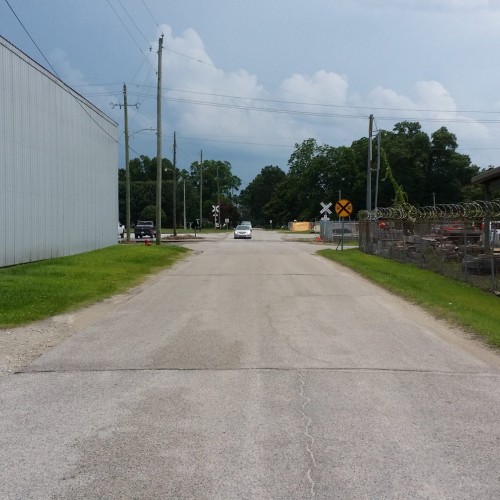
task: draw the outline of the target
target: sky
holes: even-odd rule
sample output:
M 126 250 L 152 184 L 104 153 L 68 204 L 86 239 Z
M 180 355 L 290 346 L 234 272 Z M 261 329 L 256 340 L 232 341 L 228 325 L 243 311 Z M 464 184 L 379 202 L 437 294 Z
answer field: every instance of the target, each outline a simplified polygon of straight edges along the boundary
M 163 34 L 162 81 L 162 156 L 173 160 L 173 136 L 175 131 L 177 147 L 177 167 L 186 169 L 203 155 L 203 159 L 229 161 L 244 187 L 266 166 L 275 164 L 287 172 L 288 161 L 296 146 L 309 138 L 331 146 L 347 146 L 368 134 L 369 115 L 374 114 L 375 130 L 390 130 L 402 120 L 418 121 L 429 135 L 443 126 L 457 136 L 458 151 L 468 155 L 479 168 L 500 165 L 500 67 L 497 56 L 500 45 L 500 0 L 256 0 L 0 0 L 0 35 L 51 71 L 118 123 L 119 166 L 125 165 L 123 88 L 127 84 L 130 146 L 130 159 L 143 155 L 156 158 L 156 115 L 158 52 L 159 40 Z

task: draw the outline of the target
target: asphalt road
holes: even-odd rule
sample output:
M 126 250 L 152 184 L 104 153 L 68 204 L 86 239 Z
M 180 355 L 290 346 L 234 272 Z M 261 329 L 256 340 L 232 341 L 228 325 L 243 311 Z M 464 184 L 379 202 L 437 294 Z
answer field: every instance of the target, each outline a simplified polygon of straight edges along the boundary
M 337 265 L 314 254 L 316 245 L 281 240 L 280 234 L 255 230 L 252 241 L 233 240 L 231 234 L 192 244 L 192 255 L 110 305 L 109 310 L 18 373 L 0 378 L 0 498 L 5 499 L 413 499 L 500 499 L 500 357 L 440 322 Z

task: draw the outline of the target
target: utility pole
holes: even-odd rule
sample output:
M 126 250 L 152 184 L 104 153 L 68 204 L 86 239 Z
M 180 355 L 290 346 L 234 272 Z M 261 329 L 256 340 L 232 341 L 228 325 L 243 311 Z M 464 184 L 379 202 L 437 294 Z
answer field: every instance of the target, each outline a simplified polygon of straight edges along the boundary
M 176 133 L 174 130 L 173 156 L 173 233 L 174 237 L 177 236 L 177 230 L 176 209 L 176 193 L 177 189 L 176 166 Z
M 371 184 L 371 179 L 372 157 L 372 143 L 373 121 L 374 119 L 373 114 L 370 114 L 369 119 L 368 155 L 367 168 L 367 182 L 366 205 L 366 210 L 369 211 L 372 209 Z
M 127 234 L 126 241 L 130 243 L 130 228 L 131 224 L 130 217 L 130 181 L 129 158 L 129 143 L 128 120 L 128 106 L 139 107 L 138 103 L 131 105 L 127 104 L 127 92 L 126 83 L 123 86 L 124 101 L 123 105 L 120 103 L 117 104 L 111 103 L 111 107 L 114 108 L 115 106 L 124 107 L 124 117 L 125 139 L 125 154 L 126 186 L 126 228 Z
M 378 207 L 378 198 L 379 184 L 379 180 L 381 164 L 381 130 L 379 130 L 377 134 L 377 166 L 376 177 L 375 198 L 375 209 L 379 208 Z
M 162 185 L 162 147 L 161 110 L 161 90 L 162 68 L 162 54 L 163 34 L 159 39 L 158 58 L 158 75 L 157 98 L 157 169 L 156 204 L 156 245 L 161 245 L 161 207 Z
M 221 215 L 220 198 L 219 179 L 219 166 L 217 162 L 216 176 L 217 174 L 217 202 L 219 211 L 218 212 L 218 228 L 220 231 L 221 227 Z
M 130 183 L 129 158 L 129 145 L 128 116 L 127 93 L 126 84 L 123 85 L 124 103 L 125 134 L 125 151 L 126 173 L 126 230 L 127 234 L 126 239 L 128 244 L 130 241 Z
M 183 216 L 184 230 L 188 229 L 187 228 L 186 217 L 186 193 L 185 182 L 185 178 L 183 178 Z
M 202 192 L 203 186 L 203 176 L 202 172 L 203 166 L 203 154 L 201 149 L 200 154 L 200 231 L 202 228 L 202 222 L 203 196 Z

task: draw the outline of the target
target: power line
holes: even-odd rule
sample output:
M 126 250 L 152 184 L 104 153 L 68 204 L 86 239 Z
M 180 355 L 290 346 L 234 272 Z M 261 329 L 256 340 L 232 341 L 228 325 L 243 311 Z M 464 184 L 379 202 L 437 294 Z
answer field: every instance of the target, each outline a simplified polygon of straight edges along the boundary
M 144 0 L 141 0 L 142 3 L 145 8 L 153 21 L 158 29 L 160 29 L 160 28 L 157 22 L 151 12 Z
M 26 33 L 41 55 L 53 72 L 55 76 L 59 77 L 56 71 L 45 56 L 41 49 L 40 48 L 30 34 L 16 13 L 10 4 L 8 0 L 5 0 L 5 1 L 7 5 L 10 9 L 15 17 Z
M 129 35 L 132 40 L 136 45 L 141 53 L 146 57 L 140 45 L 130 31 L 125 23 L 111 3 L 110 0 L 106 0 L 108 4 L 113 11 L 115 15 L 118 19 Z
M 133 19 L 130 15 L 128 11 L 125 7 L 121 1 L 122 0 L 117 0 L 120 5 L 129 19 L 130 21 L 134 26 L 138 32 L 149 46 L 150 46 L 150 43 L 143 33 L 139 28 Z
M 200 138 L 194 137 L 178 136 L 179 139 L 190 140 L 204 142 L 226 143 L 231 144 L 236 144 L 252 146 L 272 147 L 276 147 L 289 148 L 294 146 L 287 144 L 277 144 L 263 143 L 243 141 L 235 141 L 229 140 Z
M 195 61 L 200 63 L 205 64 L 209 66 L 216 67 L 213 63 L 211 63 L 204 61 L 200 59 L 195 58 L 186 54 L 176 51 L 172 49 L 166 48 L 167 51 Z
M 71 85 L 73 88 L 86 87 L 101 86 L 99 87 L 108 86 L 122 85 L 122 82 L 113 82 L 111 83 L 101 83 L 85 84 Z
M 8 0 L 4 0 L 28 36 L 49 66 L 56 77 L 62 82 L 62 80 L 59 76 L 57 72 L 50 63 L 41 50 L 22 22 L 19 17 L 13 9 Z M 81 108 L 87 115 L 91 120 L 95 124 L 107 135 L 116 142 L 119 142 L 105 129 L 100 125 L 92 115 L 84 106 L 82 103 L 76 96 L 73 92 L 69 93 Z
M 166 101 L 206 106 L 247 111 L 266 112 L 270 113 L 322 117 L 327 117 L 351 119 L 366 119 L 366 115 L 357 114 L 333 113 L 314 111 L 272 108 L 270 107 L 248 106 L 239 104 L 197 100 L 169 97 L 164 97 Z M 417 117 L 399 116 L 379 116 L 377 118 L 381 121 L 399 121 L 403 120 L 410 121 L 435 122 L 462 123 L 500 123 L 500 119 L 463 118 L 443 117 L 429 117 L 421 116 Z M 155 96 L 145 94 L 145 97 L 152 98 Z M 301 103 L 307 106 L 313 104 Z M 284 101 L 288 104 L 293 104 L 293 102 L 288 102 Z M 436 110 L 433 112 L 440 112 Z
M 407 112 L 430 113 L 463 114 L 485 114 L 500 115 L 500 111 L 466 110 L 425 109 L 417 108 L 399 108 L 349 105 L 341 105 L 325 103 L 317 103 L 296 101 L 292 101 L 276 99 L 269 99 L 221 94 L 206 92 L 185 90 L 181 89 L 167 88 L 166 92 L 177 92 L 208 96 L 260 102 L 267 102 L 283 104 L 287 104 L 305 106 L 312 106 L 330 108 L 361 110 L 366 110 L 367 112 L 371 110 L 388 111 L 402 111 Z M 172 100 L 182 98 L 173 98 L 166 98 Z M 366 115 L 358 115 L 366 119 Z M 203 101 L 192 101 L 195 102 L 205 102 Z M 439 121 L 440 117 L 434 120 Z M 190 100 L 185 101 L 190 103 Z M 390 119 L 393 117 L 387 117 Z

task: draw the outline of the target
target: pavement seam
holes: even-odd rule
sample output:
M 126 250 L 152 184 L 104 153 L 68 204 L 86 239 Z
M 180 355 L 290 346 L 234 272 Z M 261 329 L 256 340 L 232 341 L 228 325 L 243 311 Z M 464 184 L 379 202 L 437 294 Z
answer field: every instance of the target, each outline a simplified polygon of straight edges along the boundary
M 273 372 L 295 372 L 298 370 L 316 372 L 336 372 L 355 373 L 359 372 L 374 373 L 405 373 L 428 374 L 448 376 L 461 376 L 465 375 L 487 377 L 500 377 L 500 371 L 496 372 L 480 371 L 452 371 L 413 369 L 388 368 L 338 367 L 240 367 L 228 368 L 206 367 L 182 368 L 171 367 L 167 368 L 163 367 L 143 367 L 141 368 L 83 368 L 61 369 L 28 369 L 18 370 L 11 373 L 16 375 L 44 373 L 57 373 L 126 372 L 152 372 L 156 371 L 188 372 L 206 371 L 221 372 L 266 371 Z

